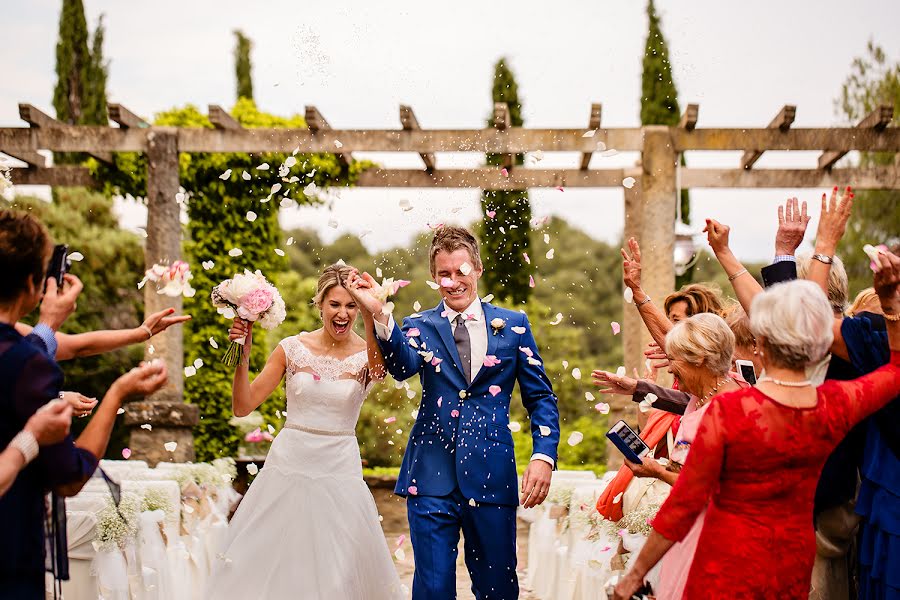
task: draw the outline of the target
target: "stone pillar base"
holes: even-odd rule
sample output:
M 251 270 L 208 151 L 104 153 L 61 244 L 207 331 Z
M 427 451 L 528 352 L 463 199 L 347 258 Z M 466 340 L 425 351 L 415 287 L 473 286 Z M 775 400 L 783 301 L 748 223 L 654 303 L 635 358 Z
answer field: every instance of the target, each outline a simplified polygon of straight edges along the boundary
M 192 428 L 199 420 L 199 406 L 179 402 L 145 401 L 128 402 L 125 406 L 124 424 L 131 428 L 129 443 L 133 458 L 147 461 L 151 467 L 161 462 L 189 462 L 195 459 Z M 176 441 L 177 445 L 173 453 L 166 449 L 165 444 Z M 143 425 L 149 425 L 151 429 L 142 428 Z

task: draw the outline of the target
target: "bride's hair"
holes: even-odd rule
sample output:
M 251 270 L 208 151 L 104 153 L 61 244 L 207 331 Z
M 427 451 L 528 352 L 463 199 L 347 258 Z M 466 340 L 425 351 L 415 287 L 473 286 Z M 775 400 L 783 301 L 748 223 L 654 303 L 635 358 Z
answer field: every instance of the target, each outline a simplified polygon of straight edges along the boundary
M 313 303 L 317 308 L 321 308 L 321 304 L 329 290 L 336 286 L 347 287 L 347 281 L 353 268 L 343 263 L 336 263 L 325 268 L 318 281 L 317 292 L 313 299 Z

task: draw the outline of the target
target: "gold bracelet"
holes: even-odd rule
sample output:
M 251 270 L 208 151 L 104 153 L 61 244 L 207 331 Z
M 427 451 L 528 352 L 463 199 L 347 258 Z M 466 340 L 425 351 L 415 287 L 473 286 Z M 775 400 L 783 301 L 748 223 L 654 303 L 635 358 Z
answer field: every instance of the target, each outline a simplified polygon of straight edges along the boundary
M 728 281 L 731 282 L 738 277 L 744 274 L 748 273 L 748 272 L 746 268 L 745 268 L 728 277 Z

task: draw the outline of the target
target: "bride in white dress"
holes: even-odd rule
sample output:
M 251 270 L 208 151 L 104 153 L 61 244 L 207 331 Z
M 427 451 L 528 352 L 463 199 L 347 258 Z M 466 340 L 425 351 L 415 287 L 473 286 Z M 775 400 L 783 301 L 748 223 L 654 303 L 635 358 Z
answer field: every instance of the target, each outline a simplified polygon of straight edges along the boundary
M 384 364 L 376 341 L 371 315 L 364 314 L 367 341 L 352 331 L 359 309 L 346 288 L 367 286 L 348 265 L 332 265 L 322 272 L 315 301 L 323 319 L 323 328 L 282 340 L 257 378 L 249 382 L 248 364 L 253 324 L 237 319 L 229 333 L 232 339 L 246 335 L 244 358 L 234 375 L 233 410 L 240 417 L 256 409 L 286 376 L 287 419 L 283 430 L 278 434 L 261 469 L 231 521 L 225 544 L 218 556 L 205 595 L 209 600 L 260 598 L 318 600 L 391 600 L 405 597 L 379 522 L 375 501 L 363 480 L 360 453 L 355 431 L 361 405 L 373 381 L 384 378 Z

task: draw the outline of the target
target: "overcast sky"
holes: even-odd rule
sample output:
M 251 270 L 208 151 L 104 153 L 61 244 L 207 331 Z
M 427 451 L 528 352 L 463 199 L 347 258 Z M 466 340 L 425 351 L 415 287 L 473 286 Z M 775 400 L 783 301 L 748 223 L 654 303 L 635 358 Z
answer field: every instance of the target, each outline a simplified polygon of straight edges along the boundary
M 398 104 L 411 104 L 424 128 L 481 128 L 491 108 L 490 89 L 494 61 L 506 55 L 517 77 L 527 127 L 586 127 L 591 102 L 602 102 L 604 127 L 639 125 L 641 61 L 646 33 L 645 1 L 495 2 L 463 0 L 452 2 L 290 2 L 84 0 L 90 29 L 105 14 L 109 98 L 144 116 L 184 103 L 232 105 L 234 101 L 233 30 L 240 27 L 253 41 L 254 93 L 261 109 L 280 114 L 303 111 L 304 105 L 315 104 L 335 128 L 399 128 Z M 863 55 L 868 38 L 882 45 L 892 60 L 900 59 L 900 3 L 895 0 L 818 0 L 737 2 L 717 0 L 657 0 L 682 105 L 700 103 L 699 126 L 765 126 L 785 103 L 798 105 L 795 127 L 842 125 L 833 105 L 854 57 Z M 315 227 L 325 239 L 372 229 L 363 241 L 373 250 L 401 244 L 434 222 L 467 222 L 479 217 L 478 190 L 435 191 L 370 189 L 342 191 L 328 207 L 290 209 L 282 212 L 282 225 Z M 0 33 L 7 51 L 0 88 L 0 126 L 19 126 L 17 102 L 29 102 L 50 113 L 60 1 L 30 0 L 4 12 Z M 765 259 L 771 255 L 775 206 L 793 190 L 698 190 L 692 194 L 695 223 L 707 215 L 736 226 L 732 246 L 746 259 Z M 532 190 L 534 215 L 558 214 L 599 239 L 614 242 L 620 237 L 623 223 L 622 189 L 586 190 Z M 816 153 L 768 153 L 757 165 L 814 167 Z M 687 160 L 695 166 L 736 166 L 741 153 L 692 153 Z M 417 155 L 365 155 L 387 166 L 420 167 Z M 438 155 L 439 167 L 478 165 L 481 155 Z M 125 226 L 141 225 L 146 213 L 140 207 L 118 203 Z M 541 166 L 575 166 L 578 155 L 548 153 Z M 628 166 L 636 156 L 624 154 L 606 160 L 595 157 L 592 166 Z M 398 208 L 400 199 L 410 199 L 415 209 L 406 213 Z M 807 189 L 796 195 L 813 201 L 819 192 Z

